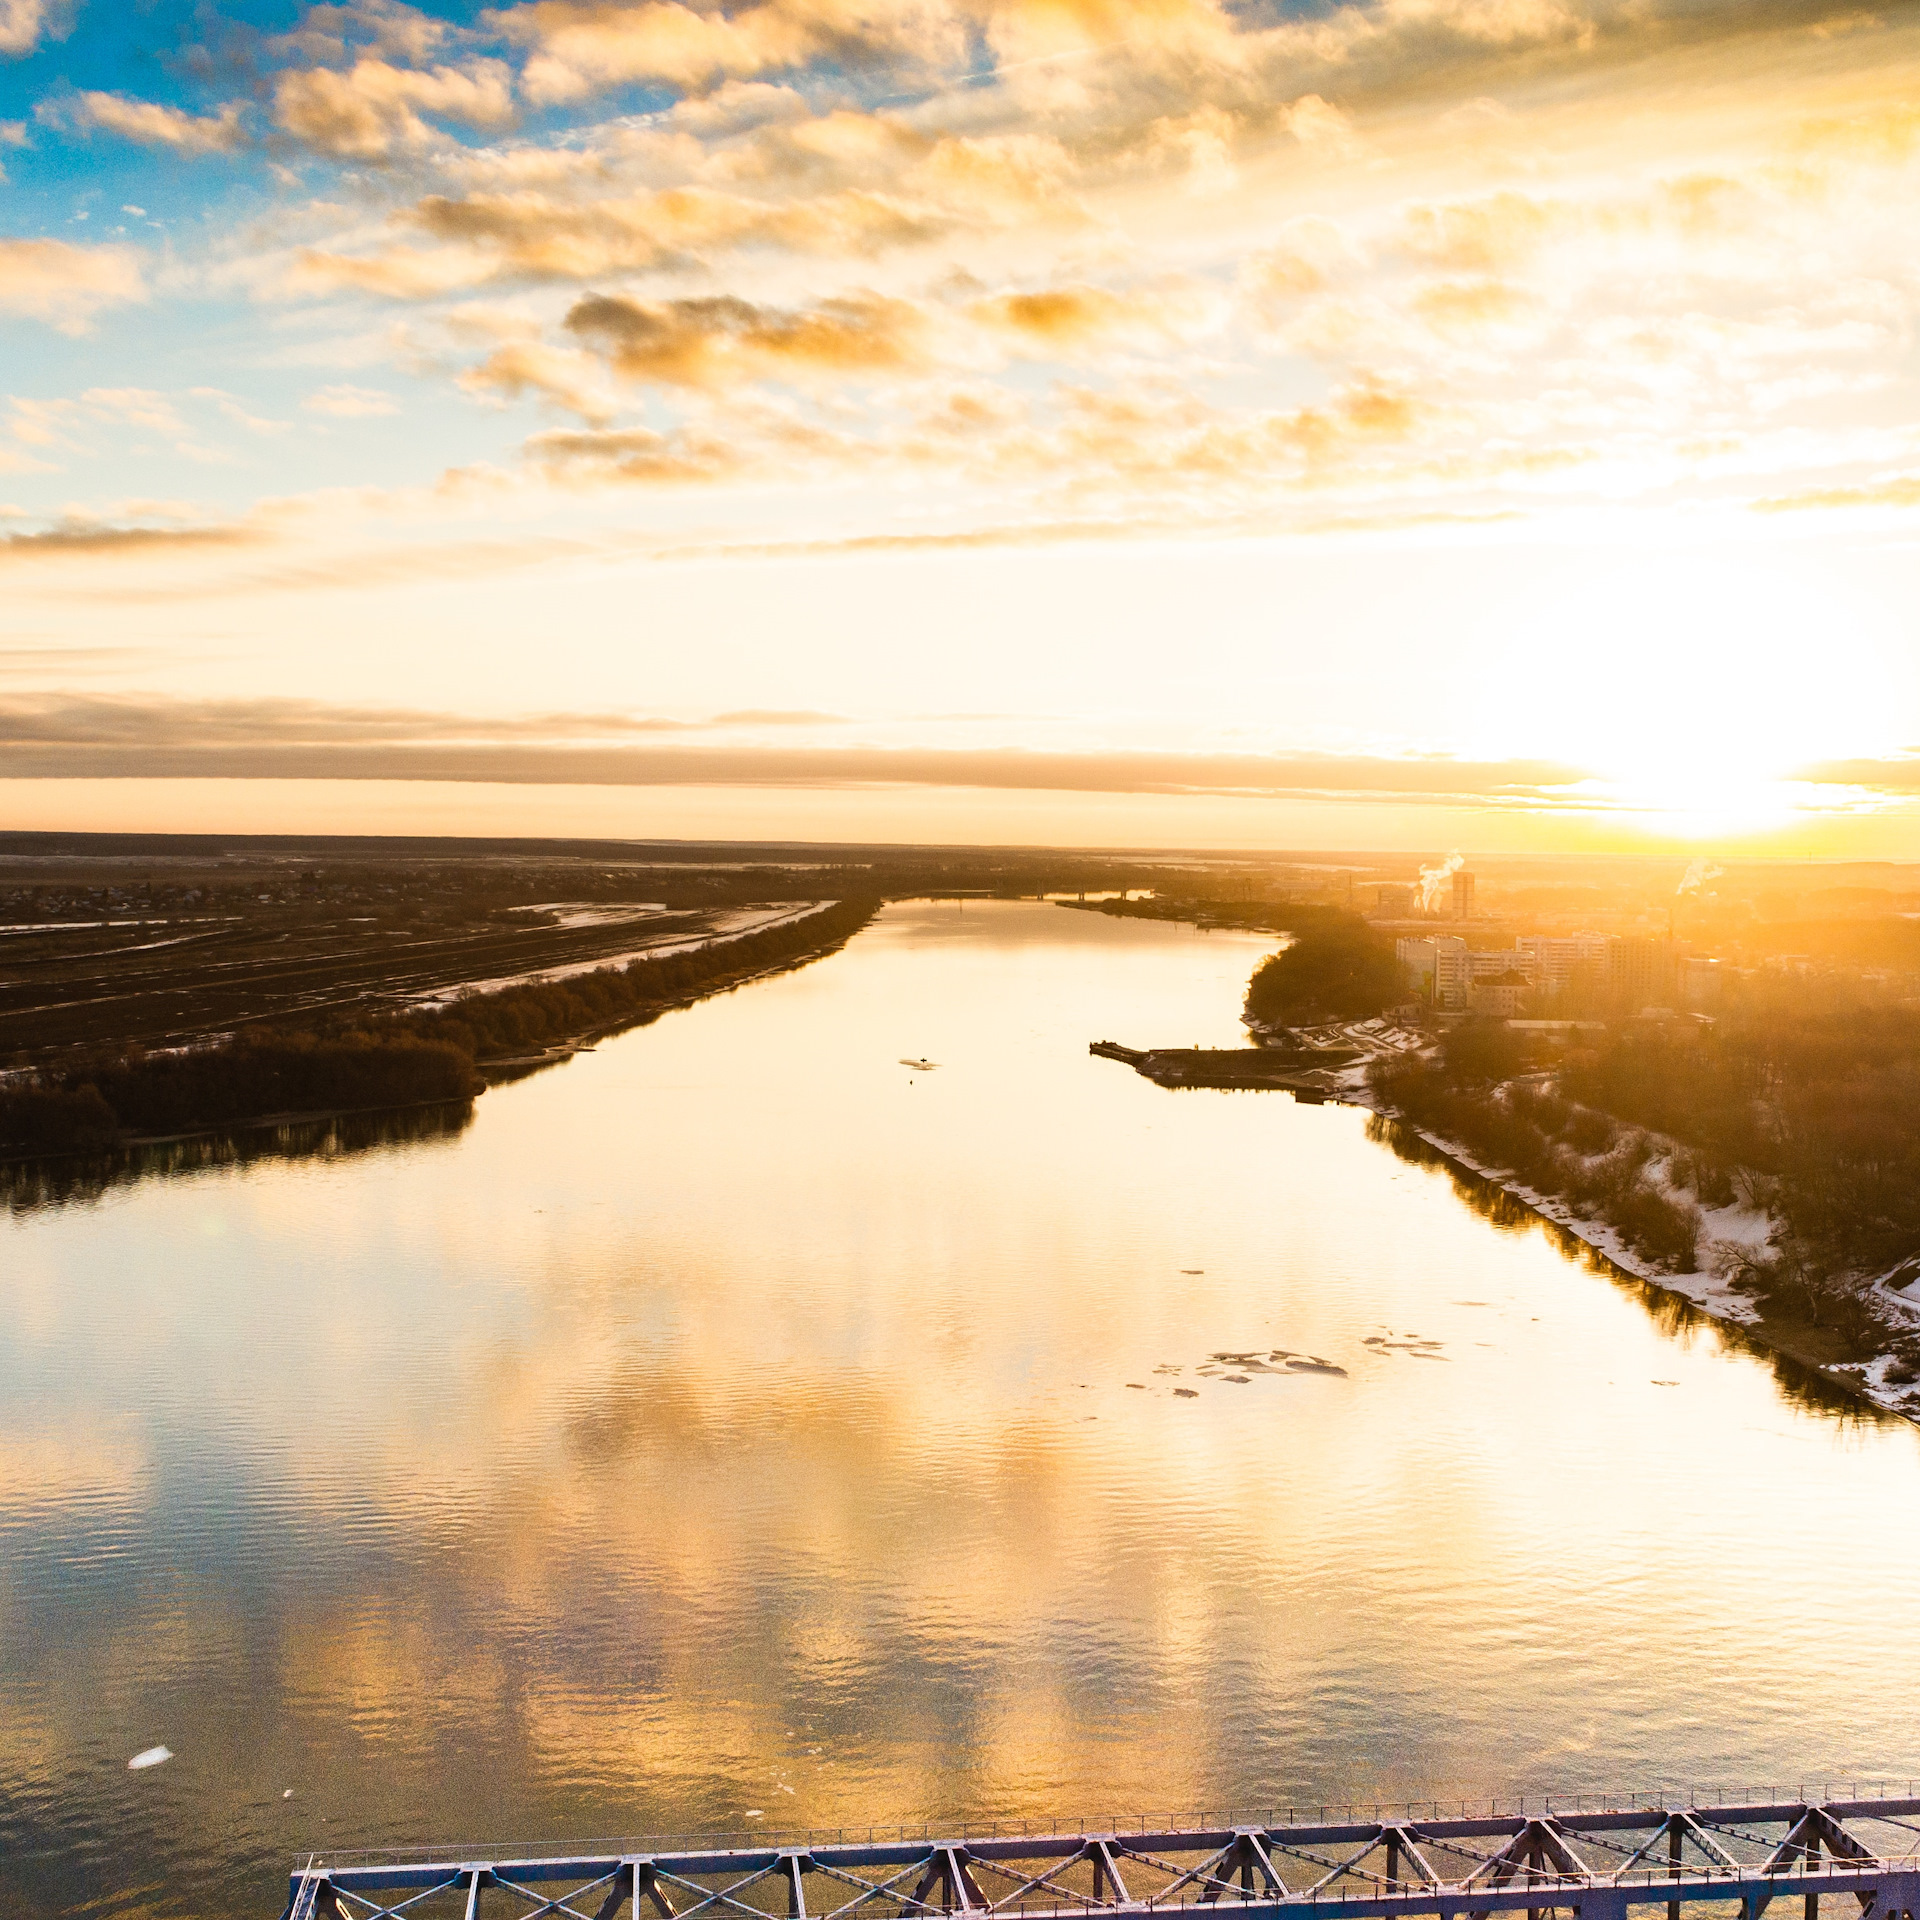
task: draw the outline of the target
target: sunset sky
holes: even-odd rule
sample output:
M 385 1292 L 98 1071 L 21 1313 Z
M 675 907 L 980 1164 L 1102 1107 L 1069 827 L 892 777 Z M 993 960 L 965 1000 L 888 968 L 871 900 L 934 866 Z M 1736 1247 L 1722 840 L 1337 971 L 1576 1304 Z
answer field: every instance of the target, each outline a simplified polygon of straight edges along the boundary
M 518 0 L 500 7 L 0 0 L 0 827 L 551 833 L 1494 850 L 1691 845 L 1904 858 L 1920 848 L 1920 9 L 1795 0 L 741 0 Z

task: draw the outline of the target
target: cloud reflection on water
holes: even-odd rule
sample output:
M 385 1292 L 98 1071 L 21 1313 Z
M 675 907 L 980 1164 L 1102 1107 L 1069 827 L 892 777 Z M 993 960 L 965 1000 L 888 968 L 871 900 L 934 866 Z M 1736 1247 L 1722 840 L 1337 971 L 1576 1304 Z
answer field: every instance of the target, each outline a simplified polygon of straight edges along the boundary
M 1380 1146 L 1363 1114 L 1258 1095 L 1168 1093 L 1085 1051 L 1089 1038 L 1226 1042 L 1260 940 L 1025 906 L 898 906 L 834 960 L 683 1012 L 480 1102 L 472 1125 L 432 1149 L 220 1165 L 14 1216 L 0 1267 L 0 1459 L 104 1459 L 127 1487 L 109 1530 L 88 1533 L 86 1472 L 28 1499 L 0 1483 L 0 1846 L 7 1885 L 60 1907 L 97 1863 L 154 1912 L 258 1910 L 284 1857 L 315 1843 L 573 1835 L 769 1824 L 1315 1802 L 1323 1797 L 1785 1775 L 1910 1760 L 1904 1702 L 1920 1673 L 1901 1603 L 1914 1584 L 1915 1436 L 1819 1410 L 1697 1318 L 1588 1272 L 1533 1223 Z M 1321 1353 L 1349 1376 L 1201 1375 L 1212 1352 Z M 124 1756 L 162 1738 L 180 1757 L 130 1796 Z M 1820 1528 L 1780 1535 L 1780 1513 L 1819 1513 Z M 1763 1551 L 1764 1580 L 1724 1577 Z

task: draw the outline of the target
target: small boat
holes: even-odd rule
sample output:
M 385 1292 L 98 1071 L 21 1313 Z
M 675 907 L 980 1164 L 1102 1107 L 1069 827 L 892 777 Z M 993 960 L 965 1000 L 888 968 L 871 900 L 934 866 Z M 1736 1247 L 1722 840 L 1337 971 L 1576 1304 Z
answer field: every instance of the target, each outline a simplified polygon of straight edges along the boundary
M 898 1063 L 912 1069 L 925 1071 L 937 1069 L 938 1064 L 928 1059 L 922 1058 L 908 1058 L 902 1057 Z

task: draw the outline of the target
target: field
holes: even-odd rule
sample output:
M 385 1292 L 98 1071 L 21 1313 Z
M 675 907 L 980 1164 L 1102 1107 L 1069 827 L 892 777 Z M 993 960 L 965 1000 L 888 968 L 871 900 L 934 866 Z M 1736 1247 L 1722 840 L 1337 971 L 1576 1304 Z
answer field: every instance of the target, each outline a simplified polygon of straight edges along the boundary
M 45 1067 L 79 1050 L 178 1047 L 259 1025 L 331 1026 L 438 1004 L 463 989 L 493 991 L 531 975 L 549 979 L 752 930 L 813 901 L 922 892 L 988 893 L 1149 884 L 1156 870 L 1116 857 L 939 850 L 400 840 L 208 840 L 0 835 L 0 1065 Z

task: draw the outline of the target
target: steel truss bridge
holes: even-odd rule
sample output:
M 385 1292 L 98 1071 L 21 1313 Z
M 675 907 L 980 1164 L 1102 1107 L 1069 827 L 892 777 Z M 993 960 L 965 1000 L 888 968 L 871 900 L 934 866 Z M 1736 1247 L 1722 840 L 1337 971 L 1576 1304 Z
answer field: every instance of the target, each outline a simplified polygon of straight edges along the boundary
M 1525 1911 L 1529 1920 L 1565 1913 L 1583 1920 L 1628 1920 L 1631 1909 L 1666 1906 L 1666 1920 L 1760 1920 L 1775 1901 L 1803 1900 L 1805 1920 L 1819 1920 L 1822 1897 L 1842 1902 L 1828 1919 L 1895 1920 L 1920 1917 L 1920 1799 L 1662 1805 L 1479 1815 L 1408 1814 L 1117 1831 L 1004 1832 L 945 1839 L 879 1831 L 756 1845 L 627 1843 L 566 1855 L 451 1857 L 328 1854 L 311 1858 L 293 1873 L 284 1920 L 1106 1920 L 1137 1920 L 1173 1909 L 1231 1909 L 1232 1920 L 1488 1920 Z

